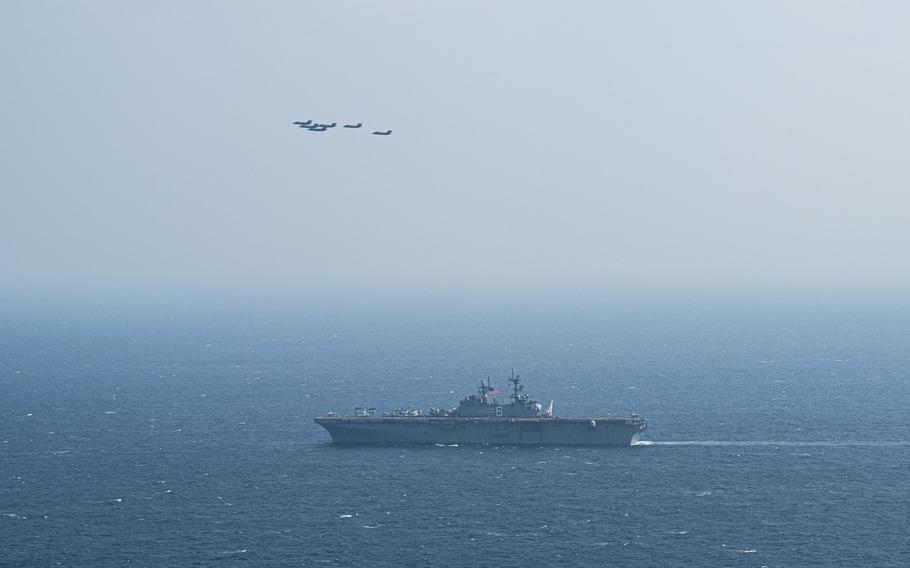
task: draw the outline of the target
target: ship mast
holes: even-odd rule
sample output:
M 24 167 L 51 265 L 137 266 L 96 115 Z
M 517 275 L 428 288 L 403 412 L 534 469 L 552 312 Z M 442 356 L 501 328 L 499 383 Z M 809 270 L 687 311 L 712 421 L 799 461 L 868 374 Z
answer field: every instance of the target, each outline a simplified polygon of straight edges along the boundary
M 513 384 L 513 393 L 512 397 L 514 400 L 514 404 L 518 405 L 520 398 L 519 392 L 523 390 L 523 386 L 519 386 L 520 380 L 520 375 L 516 374 L 513 367 L 511 376 L 508 381 Z

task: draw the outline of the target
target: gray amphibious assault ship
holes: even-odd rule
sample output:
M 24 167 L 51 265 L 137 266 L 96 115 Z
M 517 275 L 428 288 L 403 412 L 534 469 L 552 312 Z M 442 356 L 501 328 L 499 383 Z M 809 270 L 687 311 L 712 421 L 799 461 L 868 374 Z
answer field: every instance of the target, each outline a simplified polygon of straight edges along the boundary
M 513 373 L 509 381 L 512 385 L 511 402 L 505 403 L 495 398 L 499 391 L 490 386 L 489 379 L 481 379 L 477 394 L 468 395 L 455 409 L 431 409 L 427 415 L 418 410 L 398 410 L 379 416 L 375 415 L 375 409 L 356 408 L 354 416 L 342 416 L 331 412 L 325 416 L 316 417 L 314 421 L 326 429 L 336 444 L 403 444 L 566 445 L 629 445 L 638 441 L 641 432 L 647 428 L 647 422 L 636 414 L 626 416 L 560 417 L 553 414 L 553 400 L 546 408 L 523 392 L 520 376 Z

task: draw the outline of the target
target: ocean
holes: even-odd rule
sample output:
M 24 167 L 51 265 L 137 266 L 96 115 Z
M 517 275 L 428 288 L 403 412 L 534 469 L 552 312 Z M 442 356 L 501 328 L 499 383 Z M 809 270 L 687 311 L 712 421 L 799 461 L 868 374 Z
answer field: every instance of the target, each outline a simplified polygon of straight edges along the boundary
M 672 317 L 521 315 L 426 317 L 248 315 L 197 317 L 188 314 L 118 317 L 8 317 L 0 325 L 0 566 L 528 566 L 908 566 L 910 555 L 906 525 L 910 515 L 910 319 L 827 309 L 816 314 L 743 310 L 732 316 L 679 312 Z M 624 448 L 516 447 L 335 447 L 311 418 L 330 411 L 350 414 L 356 405 L 382 409 L 452 407 L 486 375 L 503 388 L 513 367 L 521 374 L 528 392 L 563 415 L 639 413 L 650 422 L 642 444 Z

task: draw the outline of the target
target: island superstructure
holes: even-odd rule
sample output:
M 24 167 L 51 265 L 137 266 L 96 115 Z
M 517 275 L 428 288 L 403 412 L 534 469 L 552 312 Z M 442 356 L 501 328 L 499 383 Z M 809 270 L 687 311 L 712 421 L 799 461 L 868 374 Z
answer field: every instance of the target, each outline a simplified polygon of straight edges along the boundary
M 477 392 L 461 400 L 458 407 L 453 409 L 431 409 L 427 414 L 417 410 L 397 410 L 377 416 L 374 408 L 356 408 L 354 416 L 341 416 L 333 412 L 314 418 L 315 422 L 327 430 L 335 444 L 419 444 L 542 445 L 630 445 L 638 441 L 641 433 L 647 428 L 647 421 L 636 414 L 617 416 L 562 417 L 553 414 L 553 400 L 546 407 L 526 394 L 519 375 L 513 372 L 509 380 L 511 387 L 509 402 L 502 402 L 495 396 L 501 393 L 490 385 L 489 379 L 481 379 Z

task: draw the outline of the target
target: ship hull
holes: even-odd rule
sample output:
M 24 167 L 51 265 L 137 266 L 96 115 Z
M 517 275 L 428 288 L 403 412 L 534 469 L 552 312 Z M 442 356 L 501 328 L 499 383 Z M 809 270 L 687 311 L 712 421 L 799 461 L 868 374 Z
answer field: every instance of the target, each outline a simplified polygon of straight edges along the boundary
M 378 445 L 401 444 L 484 445 L 571 445 L 626 446 L 637 442 L 641 433 L 647 426 L 647 422 L 638 417 L 544 418 L 468 418 L 446 417 L 336 417 L 315 417 L 315 422 L 327 430 L 335 444 L 373 444 Z

